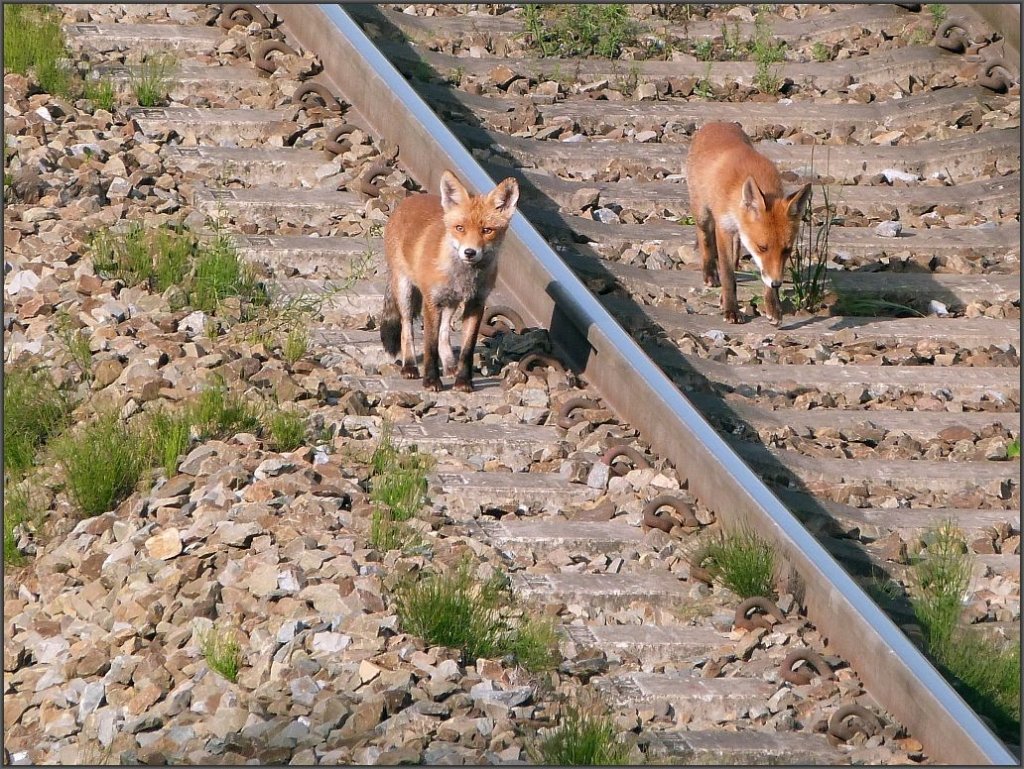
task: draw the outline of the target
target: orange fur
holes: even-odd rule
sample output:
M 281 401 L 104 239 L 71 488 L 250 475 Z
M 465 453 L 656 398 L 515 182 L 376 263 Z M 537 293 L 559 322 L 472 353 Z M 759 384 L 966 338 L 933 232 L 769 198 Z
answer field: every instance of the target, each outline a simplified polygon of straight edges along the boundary
M 448 170 L 441 177 L 440 196 L 428 194 L 408 197 L 396 208 L 383 232 L 388 276 L 380 334 L 386 351 L 393 356 L 401 350 L 402 374 L 409 379 L 419 376 L 413 347 L 412 320 L 422 311 L 424 323 L 423 383 L 426 389 L 441 390 L 438 356 L 447 375 L 455 375 L 455 389 L 472 392 L 472 357 L 486 298 L 494 285 L 497 271 L 497 253 L 516 207 L 519 191 L 515 179 L 507 178 L 486 195 L 472 196 Z M 457 366 L 449 338 L 452 317 L 459 306 L 463 306 L 463 337 Z
M 802 215 L 810 196 L 809 183 L 789 196 L 784 195 L 780 175 L 772 162 L 757 151 L 738 123 L 710 123 L 696 133 L 690 147 L 687 163 L 689 193 L 706 286 L 722 285 L 721 306 L 727 321 L 735 323 L 739 321 L 734 272 L 743 248 L 751 255 L 761 274 L 768 319 L 775 324 L 781 322 L 782 312 L 778 294 Z

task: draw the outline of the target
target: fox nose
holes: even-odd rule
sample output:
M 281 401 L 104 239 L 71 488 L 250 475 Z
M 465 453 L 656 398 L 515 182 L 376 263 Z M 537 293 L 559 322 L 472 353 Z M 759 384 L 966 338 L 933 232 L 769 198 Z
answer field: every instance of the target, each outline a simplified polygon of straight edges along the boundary
M 771 283 L 771 287 L 775 289 L 779 289 L 782 285 L 782 281 L 780 280 L 772 280 Z
M 469 258 L 474 258 L 477 254 L 477 250 L 473 248 L 468 247 L 463 249 L 463 253 L 464 257 Z

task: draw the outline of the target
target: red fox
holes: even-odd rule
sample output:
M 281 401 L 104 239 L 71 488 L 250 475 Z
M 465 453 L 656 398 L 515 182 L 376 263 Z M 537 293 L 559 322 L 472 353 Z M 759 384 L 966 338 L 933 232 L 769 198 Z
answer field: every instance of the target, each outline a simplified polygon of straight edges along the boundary
M 704 283 L 708 286 L 722 285 L 721 308 L 728 323 L 739 323 L 734 270 L 739 261 L 741 244 L 751 256 L 762 277 L 767 318 L 775 326 L 783 319 L 778 292 L 804 210 L 810 198 L 810 183 L 788 196 L 783 195 L 781 178 L 773 163 L 757 151 L 738 123 L 710 123 L 701 128 L 693 138 L 686 163 L 691 210 L 697 228 L 697 241 L 702 260 Z
M 486 298 L 496 282 L 497 253 L 515 210 L 520 191 L 515 178 L 506 178 L 487 195 L 472 196 L 453 174 L 446 170 L 440 180 L 440 195 L 426 194 L 407 197 L 393 212 L 383 232 L 388 275 L 380 327 L 381 341 L 387 354 L 394 356 L 401 350 L 402 376 L 411 379 L 419 376 L 413 342 L 413 319 L 422 312 L 424 324 L 423 385 L 426 390 L 441 391 L 438 353 L 446 376 L 455 375 L 454 389 L 471 393 L 473 355 Z M 457 366 L 450 342 L 451 320 L 460 305 L 464 306 L 462 317 L 462 342 Z

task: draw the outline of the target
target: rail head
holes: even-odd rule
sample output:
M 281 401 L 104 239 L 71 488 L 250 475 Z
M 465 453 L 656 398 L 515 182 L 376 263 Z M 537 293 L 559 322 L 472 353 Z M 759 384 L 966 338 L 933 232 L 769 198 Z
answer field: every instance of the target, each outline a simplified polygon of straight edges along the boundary
M 906 637 L 733 450 L 579 280 L 522 214 L 516 213 L 503 248 L 499 280 L 533 322 L 548 328 L 553 339 L 621 417 L 637 428 L 654 449 L 671 460 L 692 489 L 731 523 L 748 526 L 773 543 L 802 577 L 808 614 L 829 636 L 827 641 L 855 667 L 873 696 L 919 738 L 930 754 L 954 763 L 1016 765 L 1018 761 Z M 290 37 L 322 57 L 325 76 L 355 104 L 364 120 L 385 138 L 400 145 L 400 161 L 427 188 L 434 189 L 445 169 L 453 170 L 475 194 L 488 190 L 495 183 L 425 102 L 387 60 L 340 5 L 269 5 L 283 21 Z M 836 629 L 864 627 L 864 635 L 849 637 Z M 909 691 L 924 692 L 910 699 Z

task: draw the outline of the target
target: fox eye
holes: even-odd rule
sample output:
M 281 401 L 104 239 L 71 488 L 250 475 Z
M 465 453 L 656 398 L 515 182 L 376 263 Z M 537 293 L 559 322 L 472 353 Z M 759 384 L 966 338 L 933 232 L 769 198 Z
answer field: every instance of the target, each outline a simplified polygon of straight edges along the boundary
M 461 233 L 465 232 L 465 228 L 463 225 L 459 224 L 455 226 L 455 229 L 460 233 Z
M 483 227 L 481 231 L 483 235 L 487 235 L 492 233 L 493 232 L 493 228 L 487 227 Z
M 768 245 L 766 244 L 758 244 L 758 247 L 757 247 L 759 251 L 764 252 L 768 250 Z

